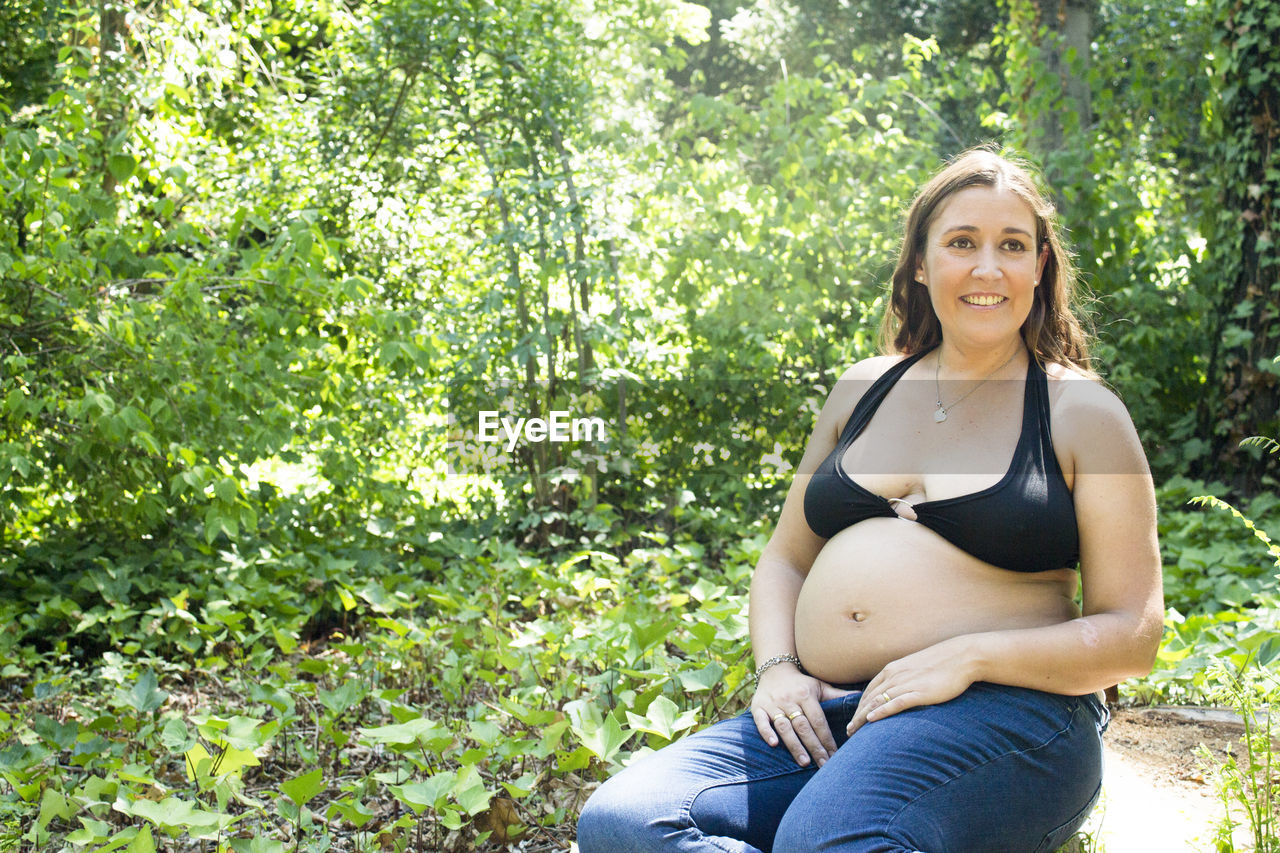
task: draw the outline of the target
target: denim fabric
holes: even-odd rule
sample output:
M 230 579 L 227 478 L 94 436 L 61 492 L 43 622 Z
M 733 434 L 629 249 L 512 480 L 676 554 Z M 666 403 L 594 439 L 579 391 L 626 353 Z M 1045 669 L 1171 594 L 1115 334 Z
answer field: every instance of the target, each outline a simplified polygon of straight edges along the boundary
M 577 827 L 580 853 L 635 853 L 673 851 L 899 853 L 1049 853 L 1068 840 L 1087 817 L 1101 790 L 1103 734 L 1109 715 L 1095 696 L 1072 697 L 979 682 L 948 703 L 916 708 L 863 726 L 851 739 L 843 734 L 862 694 L 858 691 L 822 704 L 839 749 L 821 769 L 798 766 L 784 747 L 768 747 L 748 713 L 716 724 L 630 765 L 599 788 L 587 802 Z

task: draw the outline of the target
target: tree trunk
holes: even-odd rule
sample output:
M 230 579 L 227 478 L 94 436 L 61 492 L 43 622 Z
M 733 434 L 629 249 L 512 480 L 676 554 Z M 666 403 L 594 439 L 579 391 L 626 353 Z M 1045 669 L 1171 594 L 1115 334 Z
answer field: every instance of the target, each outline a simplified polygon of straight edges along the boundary
M 1264 486 L 1264 474 L 1277 474 L 1276 457 L 1263 454 L 1260 449 L 1240 450 L 1239 441 L 1254 435 L 1277 437 L 1280 429 L 1280 365 L 1275 361 L 1280 349 L 1280 259 L 1274 243 L 1277 205 L 1280 197 L 1280 19 L 1257 4 L 1215 0 L 1215 100 L 1212 105 L 1213 150 L 1209 161 L 1216 191 L 1209 204 L 1205 230 L 1210 254 L 1204 267 L 1204 286 L 1215 295 L 1219 332 L 1214 337 L 1201 416 L 1202 433 L 1210 439 L 1210 454 L 1201 476 L 1224 482 L 1239 496 L 1251 495 Z
M 1054 154 L 1063 150 L 1066 140 L 1080 129 L 1088 128 L 1092 121 L 1090 88 L 1088 78 L 1090 64 L 1093 21 L 1097 8 L 1097 0 L 1034 0 L 1043 56 L 1050 73 L 1059 79 L 1061 97 L 1053 109 L 1043 110 L 1032 117 L 1036 153 L 1044 164 L 1046 175 L 1052 185 L 1057 185 L 1061 176 L 1054 166 Z
M 99 0 L 99 89 L 96 107 L 98 128 L 103 142 L 102 181 L 103 190 L 109 197 L 114 193 L 117 181 L 109 165 L 109 160 L 115 139 L 125 126 L 124 121 L 125 98 L 121 78 L 126 48 L 127 24 L 125 12 L 120 0 Z

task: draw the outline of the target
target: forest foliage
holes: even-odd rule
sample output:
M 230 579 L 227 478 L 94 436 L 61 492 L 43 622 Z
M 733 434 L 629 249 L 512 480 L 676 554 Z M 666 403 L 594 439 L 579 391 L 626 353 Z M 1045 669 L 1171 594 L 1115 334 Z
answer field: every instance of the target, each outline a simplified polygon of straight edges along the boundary
M 563 849 L 584 788 L 636 754 L 743 705 L 749 666 L 744 591 L 822 397 L 850 361 L 873 354 L 902 213 L 924 175 L 965 147 L 993 140 L 1044 163 L 1087 286 L 1098 370 L 1132 411 L 1158 482 L 1169 624 L 1157 671 L 1124 689 L 1134 698 L 1192 700 L 1207 690 L 1205 662 L 1222 653 L 1276 654 L 1275 553 L 1221 507 L 1187 504 L 1212 493 L 1275 534 L 1275 454 L 1247 435 L 1277 435 L 1276 211 L 1280 10 L 1252 1 L 1066 3 L 1092 27 L 1083 55 L 1045 4 L 761 0 L 757 3 L 338 0 L 183 0 L 171 3 L 40 1 L 0 9 L 0 822 L 13 849 L 451 849 L 524 838 Z M 503 445 L 478 441 L 480 409 L 515 418 L 567 411 L 603 419 L 604 440 Z

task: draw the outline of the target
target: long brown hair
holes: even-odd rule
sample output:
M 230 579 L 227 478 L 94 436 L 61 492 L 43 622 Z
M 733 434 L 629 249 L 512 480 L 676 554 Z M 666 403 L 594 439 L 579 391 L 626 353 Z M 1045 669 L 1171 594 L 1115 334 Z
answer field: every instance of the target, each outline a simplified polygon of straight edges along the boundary
M 1088 375 L 1094 375 L 1090 364 L 1089 337 L 1076 314 L 1078 273 L 1062 243 L 1055 208 L 1033 179 L 1034 169 L 1028 163 L 987 145 L 965 151 L 947 164 L 922 187 L 907 212 L 899 258 L 892 279 L 891 299 L 881 327 L 882 347 L 887 352 L 911 354 L 941 343 L 943 333 L 926 288 L 915 281 L 916 270 L 923 257 L 929 228 L 941 204 L 953 194 L 968 187 L 982 186 L 1011 191 L 1028 205 L 1036 220 L 1036 253 L 1048 247 L 1048 257 L 1033 296 L 1033 306 L 1021 330 L 1026 347 L 1041 364 L 1052 363 L 1075 366 Z

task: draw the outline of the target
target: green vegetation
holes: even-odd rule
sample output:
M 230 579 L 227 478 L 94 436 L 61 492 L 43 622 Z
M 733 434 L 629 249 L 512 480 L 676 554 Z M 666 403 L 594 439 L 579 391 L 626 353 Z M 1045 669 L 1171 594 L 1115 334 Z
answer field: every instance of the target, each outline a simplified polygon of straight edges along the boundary
M 747 702 L 746 585 L 820 401 L 845 364 L 872 353 L 900 217 L 915 186 L 945 156 L 992 138 L 1045 162 L 1091 290 L 1099 369 L 1131 409 L 1157 474 L 1170 620 L 1157 671 L 1121 689 L 1135 700 L 1207 701 L 1228 685 L 1212 660 L 1249 654 L 1265 665 L 1277 654 L 1277 502 L 1274 444 L 1241 438 L 1278 434 L 1275 93 L 1280 90 L 1280 13 L 1258 2 L 1068 3 L 1069 22 L 1027 0 L 938 4 L 762 0 L 758 3 L 328 0 L 297 4 L 255 0 L 39 0 L 0 8 L 0 851 L 265 851 L 568 849 L 577 811 L 594 784 L 630 759 Z M 561 410 L 605 419 L 607 440 L 519 445 L 511 454 L 477 440 L 479 410 L 529 417 Z
M 1280 686 L 1271 672 L 1257 665 L 1262 656 L 1256 660 L 1250 655 L 1242 662 L 1220 662 L 1214 665 L 1211 681 L 1216 685 L 1217 700 L 1238 710 L 1245 729 L 1238 755 L 1233 752 L 1220 767 L 1205 752 L 1203 756 L 1215 770 L 1219 795 L 1225 811 L 1214 836 L 1218 853 L 1235 853 L 1236 849 L 1233 833 L 1237 825 L 1236 816 L 1243 814 L 1250 844 L 1247 849 L 1262 853 L 1275 853 L 1280 847 L 1280 816 L 1273 781 L 1277 772 L 1274 714 L 1280 694 Z
M 332 623 L 320 639 L 300 641 L 283 633 L 250 639 L 254 632 L 227 627 L 231 616 L 249 625 L 262 614 L 209 606 L 188 610 L 183 599 L 165 600 L 155 613 L 152 637 L 195 637 L 202 654 L 161 658 L 151 651 L 106 652 L 91 671 L 53 661 L 21 681 L 24 700 L 7 704 L 0 767 L 12 795 L 6 799 L 11 841 L 49 850 L 53 839 L 74 849 L 153 849 L 141 838 L 203 840 L 239 850 L 435 848 L 525 837 L 549 848 L 567 848 L 573 817 L 589 789 L 582 787 L 639 749 L 658 746 L 699 722 L 738 707 L 751 664 L 740 655 L 745 626 L 742 587 L 763 541 L 758 534 L 719 556 L 715 583 L 702 574 L 708 552 L 692 539 L 634 548 L 625 560 L 587 550 L 551 563 L 495 543 L 480 546 L 449 535 L 435 545 L 454 560 L 354 586 L 335 581 L 348 629 Z

